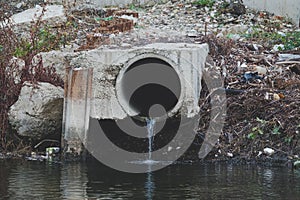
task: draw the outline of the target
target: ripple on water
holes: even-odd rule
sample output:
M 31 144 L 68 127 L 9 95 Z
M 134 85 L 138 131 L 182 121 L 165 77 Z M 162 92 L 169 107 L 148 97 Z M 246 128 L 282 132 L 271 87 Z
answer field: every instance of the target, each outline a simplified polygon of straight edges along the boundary
M 161 161 L 151 160 L 147 159 L 149 160 L 132 161 L 128 162 L 131 164 L 146 165 L 167 165 L 172 164 L 172 161 Z

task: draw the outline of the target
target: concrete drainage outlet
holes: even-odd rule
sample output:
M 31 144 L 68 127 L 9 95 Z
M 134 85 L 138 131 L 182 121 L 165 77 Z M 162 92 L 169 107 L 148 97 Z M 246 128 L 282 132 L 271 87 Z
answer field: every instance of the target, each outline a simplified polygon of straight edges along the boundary
M 182 86 L 179 74 L 167 60 L 161 57 L 152 55 L 143 55 L 143 58 L 137 58 L 127 64 L 127 66 L 122 69 L 117 78 L 116 87 L 117 97 L 122 107 L 129 116 L 133 116 L 143 120 L 147 118 L 153 118 L 158 119 L 172 116 L 177 112 L 180 107 L 180 101 L 182 89 Z
M 63 141 L 64 153 L 66 157 L 70 154 L 74 156 L 83 154 L 84 147 L 97 159 L 112 168 L 134 173 L 147 171 L 146 165 L 138 165 L 138 169 L 133 170 L 127 161 L 142 160 L 146 158 L 156 160 L 175 160 L 185 152 L 195 137 L 194 130 L 198 123 L 198 114 L 200 109 L 198 104 L 201 88 L 201 79 L 209 49 L 207 44 L 169 43 L 155 43 L 127 49 L 101 48 L 80 53 L 70 61 L 70 66 L 79 66 L 79 68 L 71 68 L 67 75 L 65 92 Z M 158 138 L 153 149 L 153 153 L 144 153 L 145 148 L 149 147 L 152 140 L 150 138 L 145 144 L 145 134 Z M 177 147 L 177 151 L 169 151 L 168 146 Z M 132 119 L 133 116 L 142 119 L 142 123 Z M 155 166 L 156 170 L 161 165 Z M 169 130 L 173 134 L 167 134 Z M 144 125 L 147 125 L 147 132 Z M 155 133 L 153 127 L 155 123 Z M 131 149 L 130 144 L 134 144 Z

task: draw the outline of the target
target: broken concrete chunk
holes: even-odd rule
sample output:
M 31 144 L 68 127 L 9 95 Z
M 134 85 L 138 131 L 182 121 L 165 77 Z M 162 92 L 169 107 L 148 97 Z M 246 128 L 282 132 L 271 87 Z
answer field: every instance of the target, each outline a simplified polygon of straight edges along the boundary
M 13 15 L 11 18 L 14 24 L 16 25 L 29 24 L 33 21 L 36 20 L 42 15 L 42 19 L 43 21 L 47 21 L 47 24 L 50 25 L 59 24 L 65 22 L 67 19 L 65 15 L 64 9 L 62 5 L 50 5 L 45 7 L 45 11 L 43 14 L 43 7 L 39 6 L 37 6 L 34 8 L 29 9 L 17 14 Z
M 62 121 L 63 99 L 64 92 L 62 88 L 54 86 L 48 83 L 39 83 L 36 86 L 28 82 L 25 82 L 21 90 L 20 96 L 18 100 L 11 108 L 9 113 L 9 117 L 10 123 L 15 131 L 21 136 L 29 137 L 35 140 L 45 138 L 49 136 L 59 138 L 62 128 Z

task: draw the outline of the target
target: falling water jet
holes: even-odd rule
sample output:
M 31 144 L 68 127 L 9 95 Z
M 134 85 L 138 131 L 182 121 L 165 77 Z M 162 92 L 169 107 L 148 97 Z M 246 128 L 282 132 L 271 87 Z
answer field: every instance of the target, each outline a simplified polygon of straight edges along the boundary
M 153 147 L 155 132 L 155 127 L 157 120 L 162 121 L 164 118 L 162 116 L 166 115 L 167 111 L 166 110 L 162 105 L 158 104 L 155 104 L 151 106 L 149 110 L 149 116 L 146 120 L 147 126 L 148 146 L 148 160 L 146 160 L 146 163 L 149 164 L 153 164 L 159 161 L 153 161 L 152 154 Z
M 148 141 L 148 160 L 151 161 L 152 159 L 152 148 L 154 140 L 154 131 L 155 121 L 156 123 L 155 119 L 152 119 L 150 118 L 146 120 L 147 124 Z

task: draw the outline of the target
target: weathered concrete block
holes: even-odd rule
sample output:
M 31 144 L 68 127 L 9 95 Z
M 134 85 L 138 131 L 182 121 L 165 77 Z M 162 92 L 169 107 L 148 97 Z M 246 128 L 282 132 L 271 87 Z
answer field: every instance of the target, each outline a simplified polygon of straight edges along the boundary
M 198 102 L 201 88 L 201 83 L 202 71 L 208 51 L 208 46 L 205 44 L 200 45 L 196 44 L 172 43 L 159 43 L 135 48 L 122 50 L 118 49 L 97 49 L 86 52 L 71 60 L 71 66 L 86 68 L 94 68 L 92 87 L 91 117 L 99 119 L 123 119 L 129 116 L 138 116 L 147 117 L 147 110 L 152 102 L 148 99 L 155 99 L 157 104 L 164 104 L 168 117 L 179 113 L 191 118 L 199 112 Z M 141 88 L 139 94 L 134 94 L 135 90 L 148 84 L 145 89 Z M 162 85 L 166 88 L 155 88 L 155 85 Z M 170 96 L 164 94 L 169 92 L 170 89 Z M 168 102 L 167 99 L 173 99 Z M 136 73 L 130 74 L 135 71 Z
M 23 86 L 18 100 L 11 108 L 9 114 L 9 118 L 10 122 L 19 135 L 23 136 L 30 137 L 35 140 L 55 136 L 59 137 L 62 127 L 63 98 L 64 93 L 62 88 L 54 86 L 48 83 L 38 83 L 37 87 L 33 86 L 31 83 L 25 82 Z
M 42 19 L 43 21 L 47 21 L 47 24 L 50 25 L 59 24 L 65 22 L 67 18 L 66 18 L 63 6 L 61 5 L 50 5 L 45 7 L 45 11 L 43 15 L 42 14 L 42 12 L 43 8 L 39 6 L 24 11 L 20 13 L 14 14 L 11 18 L 14 24 L 18 26 L 27 25 L 29 25 L 32 21 L 36 20 L 42 15 Z
M 64 48 L 64 51 L 59 51 L 61 50 L 56 51 L 56 50 L 48 52 L 43 52 L 39 54 L 42 57 L 43 65 L 45 68 L 50 67 L 54 67 L 56 70 L 56 72 L 64 81 L 66 73 L 66 68 L 69 67 L 69 60 L 73 58 L 71 57 L 76 57 L 77 53 L 66 51 Z
M 63 122 L 64 125 L 63 130 L 63 134 L 62 136 L 65 141 L 63 145 L 64 151 L 73 155 L 81 155 L 83 148 L 82 143 L 86 143 L 85 142 L 87 135 L 86 135 L 88 128 L 90 109 L 91 90 L 92 82 L 92 76 L 93 68 L 86 69 L 82 69 L 78 68 L 76 69 L 66 69 L 67 72 L 65 84 L 65 90 Z

